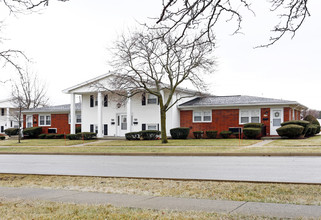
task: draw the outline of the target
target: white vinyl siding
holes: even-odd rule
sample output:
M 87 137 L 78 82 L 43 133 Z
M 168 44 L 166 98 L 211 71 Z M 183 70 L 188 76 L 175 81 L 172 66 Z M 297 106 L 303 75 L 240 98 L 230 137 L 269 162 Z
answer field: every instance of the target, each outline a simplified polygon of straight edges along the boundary
M 193 111 L 193 122 L 212 122 L 212 114 L 211 110 L 208 110 L 204 111 Z
M 239 112 L 239 124 L 254 123 L 260 123 L 260 117 L 261 119 L 260 113 L 260 109 L 241 109 Z

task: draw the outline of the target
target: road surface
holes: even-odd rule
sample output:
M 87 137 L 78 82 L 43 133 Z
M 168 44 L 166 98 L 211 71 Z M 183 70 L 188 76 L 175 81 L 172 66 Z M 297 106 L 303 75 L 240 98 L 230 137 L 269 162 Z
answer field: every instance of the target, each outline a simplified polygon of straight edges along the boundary
M 232 157 L 176 156 L 95 156 L 73 155 L 0 155 L 0 173 L 40 174 L 59 175 L 74 175 L 95 176 L 118 177 L 160 178 L 187 179 L 219 180 L 278 182 L 313 183 L 321 183 L 321 157 Z

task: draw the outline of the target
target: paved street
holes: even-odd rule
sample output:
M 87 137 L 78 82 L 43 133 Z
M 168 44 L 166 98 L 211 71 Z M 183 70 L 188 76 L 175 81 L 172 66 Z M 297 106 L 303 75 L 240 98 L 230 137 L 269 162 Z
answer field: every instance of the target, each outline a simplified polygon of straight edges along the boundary
M 132 177 L 190 179 L 225 180 L 258 181 L 283 182 L 312 183 L 321 183 L 321 157 L 202 157 L 192 156 L 188 157 L 162 156 L 90 156 L 68 155 L 0 155 L 0 173 L 44 174 L 73 175 Z

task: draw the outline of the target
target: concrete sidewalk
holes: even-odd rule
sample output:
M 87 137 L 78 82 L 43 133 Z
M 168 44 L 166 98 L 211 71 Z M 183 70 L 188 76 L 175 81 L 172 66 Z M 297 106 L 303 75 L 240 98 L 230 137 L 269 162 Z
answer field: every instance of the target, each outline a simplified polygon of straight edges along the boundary
M 128 207 L 148 209 L 165 209 L 183 211 L 189 210 L 222 213 L 240 214 L 247 215 L 267 216 L 281 218 L 294 218 L 298 217 L 317 218 L 321 218 L 321 206 L 284 204 L 264 203 L 254 202 L 232 201 L 201 199 L 178 198 L 172 197 L 161 197 L 137 195 L 117 194 L 113 194 L 90 192 L 85 192 L 66 190 L 32 188 L 0 187 L 0 197 L 21 199 L 28 200 L 44 200 L 56 202 L 63 202 L 83 204 L 110 204 L 119 207 Z

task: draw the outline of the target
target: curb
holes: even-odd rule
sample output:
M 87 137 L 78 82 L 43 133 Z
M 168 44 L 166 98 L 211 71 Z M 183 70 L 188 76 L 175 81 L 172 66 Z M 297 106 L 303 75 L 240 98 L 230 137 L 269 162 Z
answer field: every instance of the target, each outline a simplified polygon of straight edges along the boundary
M 320 157 L 321 153 L 151 153 L 147 152 L 147 153 L 143 152 L 139 153 L 70 153 L 48 152 L 0 152 L 0 155 L 6 155 L 10 154 L 19 155 L 19 154 L 24 155 L 73 155 L 77 156 L 78 155 L 99 156 L 201 156 L 199 157 L 206 156 L 233 156 L 260 157 L 313 157 Z

